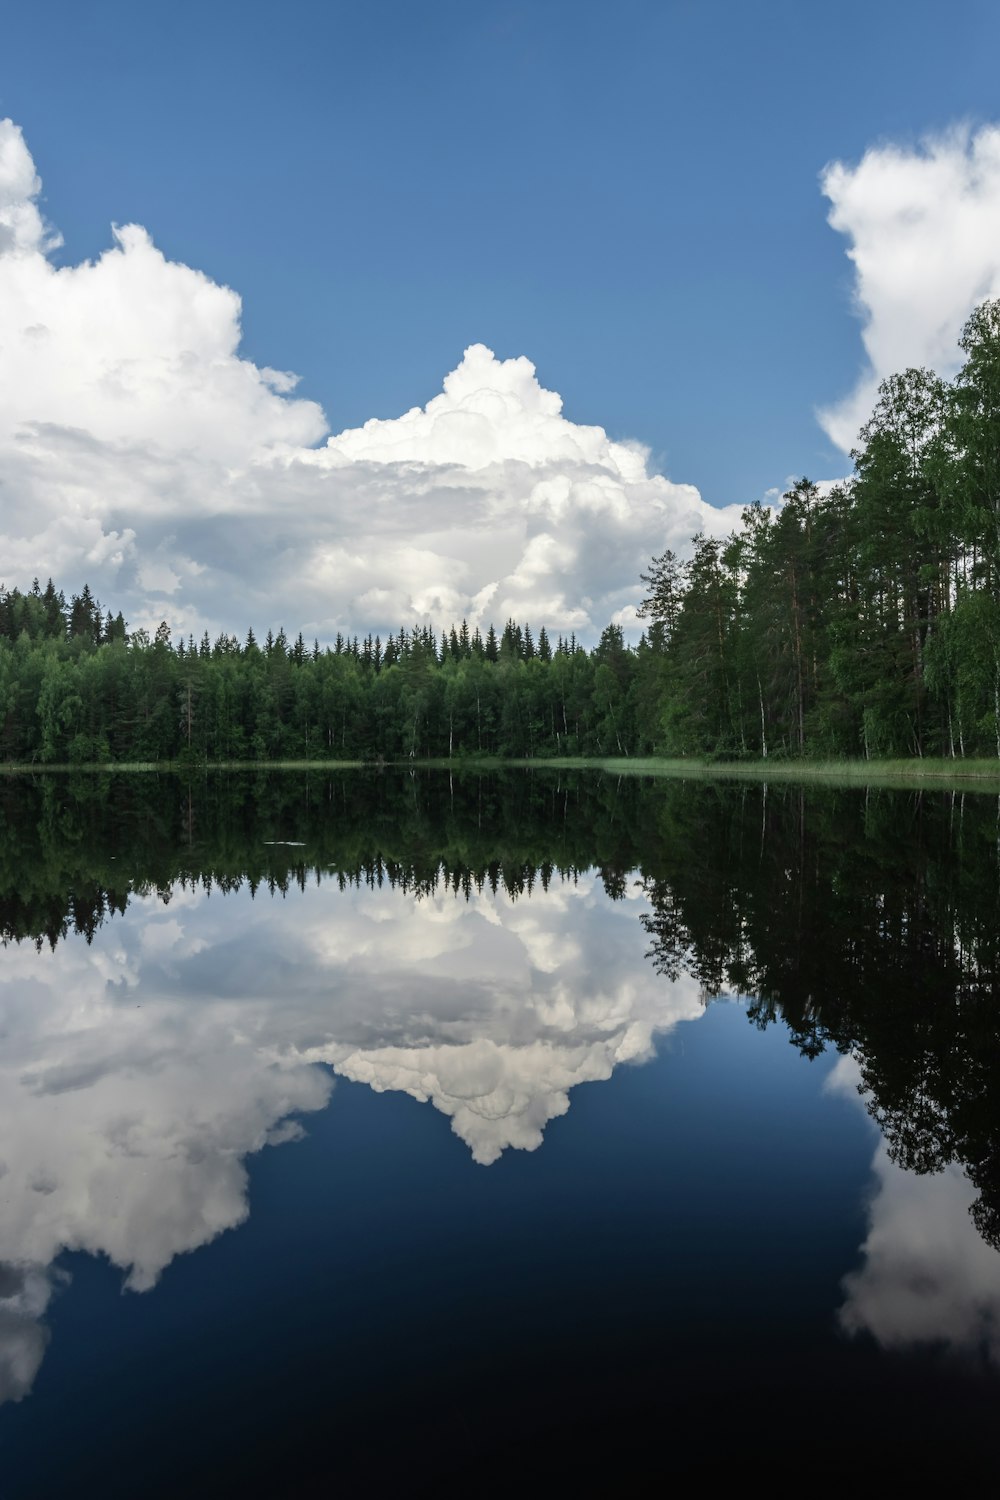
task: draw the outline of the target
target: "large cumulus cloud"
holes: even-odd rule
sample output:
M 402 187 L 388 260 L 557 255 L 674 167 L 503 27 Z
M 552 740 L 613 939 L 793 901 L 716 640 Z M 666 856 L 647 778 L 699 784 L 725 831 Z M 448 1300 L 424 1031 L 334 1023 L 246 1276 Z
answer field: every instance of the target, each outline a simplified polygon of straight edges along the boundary
M 822 187 L 831 204 L 829 223 L 851 241 L 848 253 L 855 270 L 855 300 L 863 323 L 864 367 L 851 394 L 819 415 L 825 430 L 842 449 L 849 450 L 873 407 L 878 384 L 883 379 L 910 366 L 929 366 L 947 377 L 953 374 L 962 358 L 956 344 L 966 317 L 982 299 L 1000 296 L 1000 127 L 991 124 L 974 132 L 961 127 L 907 149 L 890 144 L 870 148 L 855 166 L 835 161 L 823 174 Z
M 133 625 L 153 626 L 165 616 L 177 632 L 285 625 L 328 640 L 339 628 L 385 630 L 407 622 L 502 621 L 510 614 L 591 637 L 611 618 L 631 624 L 640 568 L 667 545 L 680 549 L 697 529 L 726 533 L 739 517 L 706 505 L 695 490 L 650 472 L 646 451 L 564 417 L 559 396 L 543 388 L 527 358 L 503 359 L 474 343 L 426 406 L 329 437 L 322 409 L 294 394 L 295 376 L 240 358 L 240 298 L 196 270 L 167 260 L 141 226 L 116 227 L 112 246 L 93 263 L 58 265 L 52 255 L 58 240 L 38 212 L 39 178 L 21 132 L 10 120 L 0 122 L 0 534 L 8 585 L 51 574 L 69 589 L 88 581 L 106 602 L 122 607 Z

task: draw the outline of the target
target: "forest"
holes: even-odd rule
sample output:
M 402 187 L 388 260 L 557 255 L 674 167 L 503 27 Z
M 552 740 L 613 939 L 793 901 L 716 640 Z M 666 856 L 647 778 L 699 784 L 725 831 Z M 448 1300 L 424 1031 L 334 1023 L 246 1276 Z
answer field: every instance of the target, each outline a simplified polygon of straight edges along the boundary
M 608 625 L 594 648 L 509 619 L 500 632 L 456 623 L 439 635 L 427 625 L 363 639 L 342 635 L 325 647 L 278 631 L 174 640 L 167 621 L 151 636 L 102 608 L 87 586 L 69 600 L 52 584 L 0 590 L 0 761 L 40 764 L 311 759 L 392 761 L 429 757 L 693 756 L 718 759 L 1000 756 L 1000 301 L 986 301 L 969 318 L 959 342 L 964 361 L 953 382 L 913 368 L 882 383 L 847 480 L 823 489 L 802 477 L 773 509 L 757 501 L 744 509 L 741 527 L 726 540 L 699 534 L 686 561 L 661 550 L 642 575 L 644 635 L 630 646 L 619 624 Z

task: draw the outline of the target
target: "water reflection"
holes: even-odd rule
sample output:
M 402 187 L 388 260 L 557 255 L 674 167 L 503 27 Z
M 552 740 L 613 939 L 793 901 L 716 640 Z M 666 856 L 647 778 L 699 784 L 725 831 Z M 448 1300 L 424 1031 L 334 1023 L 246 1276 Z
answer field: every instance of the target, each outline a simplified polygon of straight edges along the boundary
M 920 1174 L 905 1170 L 892 1160 L 886 1140 L 879 1139 L 873 1160 L 868 1232 L 861 1248 L 862 1264 L 844 1279 L 845 1300 L 837 1316 L 848 1334 L 869 1333 L 883 1348 L 902 1350 L 921 1345 L 944 1346 L 955 1353 L 1000 1362 L 1000 1255 L 977 1233 L 971 1213 L 977 1194 L 965 1171 L 953 1162 L 940 1171 Z M 827 1084 L 859 1100 L 863 1085 L 856 1061 L 842 1057 Z
M 41 1321 L 48 1305 L 51 1293 L 50 1278 L 46 1271 L 24 1265 L 0 1263 L 0 1404 L 9 1400 L 19 1400 L 29 1392 L 45 1351 L 48 1335 Z
M 445 1113 L 477 1162 L 489 1165 L 508 1147 L 534 1150 L 548 1121 L 565 1112 L 573 1086 L 609 1077 L 616 1065 L 650 1056 L 655 1034 L 703 1013 L 697 986 L 691 978 L 666 986 L 643 964 L 634 886 L 625 902 L 609 902 L 596 875 L 539 886 L 529 902 L 487 890 L 462 897 L 443 889 L 415 900 L 400 888 L 308 886 L 291 900 L 185 890 L 133 900 L 124 918 L 98 929 L 91 943 L 64 942 L 51 949 L 8 948 L 0 984 L 0 1136 L 11 1148 L 0 1196 L 0 1244 L 12 1271 L 0 1301 L 7 1397 L 27 1391 L 44 1347 L 37 1320 L 45 1308 L 53 1263 L 65 1248 L 103 1254 L 125 1271 L 127 1288 L 146 1291 L 175 1256 L 203 1245 L 247 1216 L 247 1155 L 295 1136 L 299 1116 L 325 1106 L 336 1074 L 385 1090 L 401 1090 Z
M 571 1089 L 653 1056 L 657 1037 L 703 1014 L 707 996 L 743 994 L 758 1027 L 781 1023 L 806 1058 L 836 1048 L 835 1084 L 857 1096 L 880 1128 L 867 1237 L 845 1282 L 840 1326 L 892 1349 L 925 1342 L 998 1355 L 1000 1154 L 995 1100 L 1000 1056 L 1000 900 L 993 806 L 943 797 L 799 792 L 548 777 L 466 780 L 444 777 L 295 780 L 25 782 L 3 789 L 4 836 L 0 840 L 0 1142 L 0 1401 L 28 1392 L 45 1351 L 44 1318 L 65 1249 L 107 1256 L 137 1292 L 151 1288 L 174 1257 L 204 1245 L 247 1217 L 247 1157 L 293 1138 L 329 1100 L 336 1076 L 414 1097 L 444 1114 L 476 1162 L 488 1166 L 509 1149 L 536 1150 L 548 1123 L 568 1110 Z

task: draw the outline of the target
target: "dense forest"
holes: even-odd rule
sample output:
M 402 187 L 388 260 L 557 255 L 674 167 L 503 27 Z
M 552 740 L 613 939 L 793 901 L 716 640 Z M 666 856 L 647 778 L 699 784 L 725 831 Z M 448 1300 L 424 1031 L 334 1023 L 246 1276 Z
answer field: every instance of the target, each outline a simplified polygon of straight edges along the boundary
M 426 625 L 364 640 L 341 636 L 325 649 L 283 632 L 174 641 L 165 621 L 152 638 L 102 609 L 87 587 L 68 602 L 54 585 L 0 591 L 0 760 L 38 763 L 302 758 L 394 760 L 425 756 L 694 755 L 734 758 L 789 756 L 1000 756 L 1000 301 L 984 302 L 968 320 L 960 344 L 966 360 L 953 383 L 914 368 L 884 382 L 854 458 L 853 477 L 825 492 L 803 477 L 775 508 L 747 506 L 741 528 L 726 540 L 699 535 L 687 562 L 664 550 L 642 575 L 646 632 L 636 646 L 627 645 L 620 625 L 608 625 L 594 650 L 510 620 L 500 633 L 454 625 L 440 637 Z
M 252 629 L 244 642 L 232 636 L 173 642 L 165 622 L 151 639 L 141 630 L 128 635 L 123 618 L 104 617 L 87 588 L 67 606 L 50 581 L 48 588 L 0 594 L 0 760 L 56 763 L 310 759 L 355 760 L 467 755 L 626 754 L 652 741 L 638 726 L 641 706 L 636 695 L 640 654 L 626 647 L 621 628 L 610 627 L 590 654 L 570 639 L 550 643 L 547 632 L 509 622 L 502 633 L 453 628 L 439 640 L 427 626 L 361 641 L 340 636 L 331 648 L 288 639 L 282 628 L 258 642 Z M 650 705 L 650 733 L 656 705 Z

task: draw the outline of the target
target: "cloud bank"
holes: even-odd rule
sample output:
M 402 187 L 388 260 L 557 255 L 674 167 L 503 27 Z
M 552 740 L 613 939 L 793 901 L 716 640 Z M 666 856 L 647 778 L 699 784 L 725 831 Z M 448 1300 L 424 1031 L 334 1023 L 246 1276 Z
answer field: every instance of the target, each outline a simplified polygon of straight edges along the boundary
M 18 126 L 0 120 L 0 539 L 8 585 L 50 575 L 69 590 L 88 582 L 103 601 L 122 608 L 132 625 L 153 628 L 164 617 L 178 633 L 286 626 L 329 641 L 338 629 L 382 631 L 415 621 L 501 623 L 510 615 L 591 638 L 611 619 L 630 625 L 641 589 L 637 576 L 654 551 L 683 548 L 695 530 L 725 535 L 739 520 L 739 509 L 715 510 L 693 489 L 651 472 L 646 450 L 565 418 L 558 394 L 543 388 L 527 358 L 504 359 L 473 343 L 427 406 L 330 436 L 321 407 L 295 394 L 296 376 L 240 357 L 241 299 L 194 268 L 168 261 L 139 225 L 115 227 L 112 246 L 94 262 L 58 266 L 52 254 L 59 242 L 38 212 L 39 176 Z
M 966 318 L 983 299 L 1000 296 L 1000 125 L 978 129 L 958 128 L 909 149 L 888 145 L 870 148 L 856 166 L 835 162 L 822 173 L 822 189 L 830 202 L 829 224 L 851 241 L 847 253 L 855 268 L 855 301 L 863 323 L 862 340 L 867 361 L 852 392 L 844 400 L 818 413 L 822 426 L 839 447 L 849 452 L 873 407 L 879 382 L 909 366 L 927 366 L 949 378 L 962 362 L 956 343 Z

